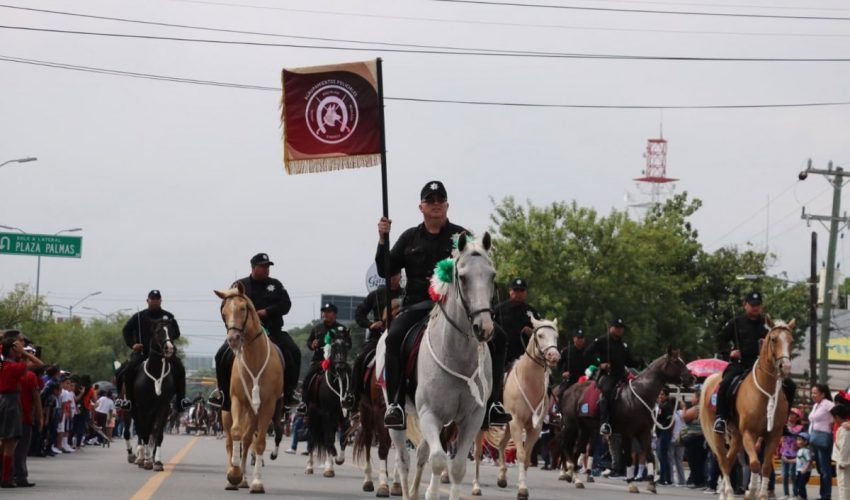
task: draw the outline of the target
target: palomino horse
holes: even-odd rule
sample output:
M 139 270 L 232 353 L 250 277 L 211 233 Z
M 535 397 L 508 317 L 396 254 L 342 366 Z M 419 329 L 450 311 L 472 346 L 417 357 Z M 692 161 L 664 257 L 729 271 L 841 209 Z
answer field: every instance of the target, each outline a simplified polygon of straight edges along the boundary
M 694 382 L 694 378 L 679 355 L 679 351 L 668 348 L 667 353 L 653 361 L 645 371 L 619 389 L 617 398 L 613 401 L 611 421 L 615 433 L 618 433 L 627 452 L 634 438 L 644 453 L 648 453 L 651 447 L 653 429 L 658 426 L 653 406 L 662 388 L 667 384 L 689 386 Z M 582 399 L 589 382 L 582 382 L 571 387 L 561 396 L 562 426 L 559 443 L 566 449 L 561 450 L 566 464 L 568 481 L 575 478 L 575 487 L 583 489 L 584 485 L 575 473 L 576 466 L 580 454 L 586 450 L 588 442 L 595 437 L 599 425 L 597 416 L 589 417 L 582 416 L 581 409 Z M 649 457 L 646 462 L 649 469 L 647 490 L 655 494 L 654 461 Z M 627 480 L 629 493 L 638 493 L 638 488 L 633 480 L 638 467 L 635 462 Z M 612 457 L 619 454 L 620 450 L 619 446 L 610 446 Z
M 247 485 L 244 475 L 249 449 L 258 457 L 254 464 L 250 492 L 255 493 L 264 492 L 260 471 L 266 444 L 266 433 L 282 393 L 283 385 L 283 366 L 281 353 L 264 333 L 258 314 L 251 300 L 246 296 L 244 286 L 237 282 L 237 287 L 226 291 L 214 291 L 222 299 L 221 314 L 227 330 L 227 343 L 235 355 L 230 388 L 231 411 L 222 413 L 222 421 L 226 439 L 226 448 L 228 456 L 227 489 L 231 490 Z M 233 453 L 233 442 L 238 442 L 238 453 Z
M 342 422 L 347 420 L 346 416 L 352 407 L 350 369 L 347 361 L 348 345 L 346 338 L 334 338 L 330 345 L 328 370 L 316 375 L 310 385 L 318 385 L 317 395 L 313 397 L 307 411 L 307 417 L 309 452 L 305 474 L 312 474 L 314 454 L 321 460 L 325 460 L 323 476 L 328 478 L 335 476 L 333 464 L 342 465 L 344 461 L 344 452 L 345 438 L 340 443 L 343 448 L 343 453 L 339 455 L 335 443 L 335 438 Z M 313 387 L 306 387 L 304 391 L 312 391 Z
M 554 367 L 559 360 L 557 321 L 531 319 L 533 334 L 526 347 L 525 353 L 510 370 L 504 388 L 504 405 L 513 417 L 499 444 L 499 461 L 500 467 L 497 484 L 501 487 L 507 486 L 506 473 L 505 452 L 509 439 L 513 436 L 517 449 L 518 481 L 518 499 L 527 499 L 529 495 L 526 479 L 526 471 L 529 465 L 532 451 L 542 429 L 544 417 L 549 408 L 548 388 L 549 376 L 549 368 Z M 483 431 L 476 437 L 475 448 L 475 474 L 472 495 L 480 496 L 479 473 L 483 444 Z
M 795 319 L 786 324 L 781 321 L 774 322 L 768 317 L 767 322 L 770 329 L 761 345 L 759 356 L 750 373 L 746 375 L 735 397 L 734 416 L 730 419 L 727 434 L 723 437 L 712 430 L 717 411 L 708 404 L 723 375 L 719 374 L 711 375 L 704 384 L 700 401 L 700 424 L 706 439 L 718 460 L 723 476 L 720 499 L 733 498 L 733 490 L 729 476 L 731 469 L 743 445 L 750 461 L 751 479 L 745 498 L 753 499 L 758 489 L 758 500 L 768 498 L 768 476 L 771 472 L 773 456 L 782 434 L 789 410 L 788 403 L 782 390 L 782 379 L 790 374 Z M 764 463 L 759 462 L 757 444 L 763 438 Z
M 486 343 L 492 335 L 493 327 L 491 304 L 495 271 L 489 256 L 491 242 L 489 233 L 485 233 L 480 243 L 463 233 L 458 237 L 453 259 L 452 281 L 443 297 L 432 309 L 417 357 L 417 386 L 414 399 L 407 395 L 406 406 L 409 427 L 418 423 L 423 438 L 417 449 L 417 462 L 413 486 L 408 483 L 410 459 L 405 443 L 406 431 L 391 429 L 390 434 L 397 450 L 404 499 L 418 498 L 419 483 L 425 462 L 430 460 L 432 475 L 426 496 L 429 500 L 438 498 L 440 474 L 450 466 L 450 500 L 459 500 L 460 486 L 466 471 L 466 455 L 484 419 L 485 407 L 492 388 L 491 359 Z M 459 452 L 451 461 L 441 443 L 441 430 L 454 421 L 458 430 L 456 448 Z
M 133 384 L 132 411 L 125 413 L 124 437 L 128 455 L 128 461 L 148 470 L 163 471 L 163 465 L 160 453 L 165 426 L 170 410 L 170 403 L 174 393 L 174 383 L 171 373 L 169 361 L 175 350 L 168 333 L 169 321 L 157 320 L 153 325 L 148 357 L 136 370 L 134 379 L 127 382 Z M 130 413 L 135 424 L 138 438 L 135 454 L 133 453 L 130 438 Z

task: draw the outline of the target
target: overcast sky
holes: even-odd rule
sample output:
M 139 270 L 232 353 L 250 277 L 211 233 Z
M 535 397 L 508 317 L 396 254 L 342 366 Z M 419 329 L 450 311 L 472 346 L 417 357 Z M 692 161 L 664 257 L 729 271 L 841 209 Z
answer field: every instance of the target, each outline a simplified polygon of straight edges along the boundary
M 148 289 L 162 289 L 164 306 L 178 317 L 192 354 L 212 354 L 224 336 L 213 291 L 249 273 L 249 257 L 262 250 L 276 262 L 271 273 L 285 284 L 295 303 L 286 324 L 299 326 L 318 316 L 320 293 L 365 294 L 365 272 L 373 259 L 381 204 L 379 168 L 288 177 L 283 170 L 277 92 L 155 81 L 0 61 L 0 161 L 34 155 L 39 161 L 0 167 L 3 202 L 0 223 L 38 234 L 82 226 L 82 259 L 42 258 L 40 288 L 49 303 L 68 306 L 92 292 L 101 291 L 74 310 L 84 317 L 122 309 L 143 307 Z M 669 144 L 668 175 L 681 179 L 675 187 L 705 202 L 693 221 L 707 250 L 749 243 L 778 255 L 769 273 L 803 280 L 808 273 L 810 231 L 818 230 L 821 261 L 826 259 L 827 232 L 816 222 L 808 229 L 799 212 L 829 213 L 832 189 L 820 175 L 796 181 L 808 158 L 823 169 L 829 160 L 850 167 L 850 106 L 749 109 L 590 109 L 481 106 L 392 100 L 386 103 L 390 211 L 396 234 L 419 221 L 418 192 L 426 180 L 442 179 L 448 188 L 451 220 L 478 232 L 488 227 L 493 199 L 511 196 L 540 205 L 573 200 L 604 212 L 626 208 L 625 193 L 640 199 L 633 178 L 641 176 L 646 139 L 658 136 L 661 122 Z M 387 97 L 548 104 L 668 106 L 744 105 L 850 102 L 850 62 L 735 62 L 508 57 L 388 52 L 377 46 L 157 26 L 2 8 L 2 26 L 249 42 L 367 48 L 356 51 L 109 37 L 0 28 L 0 57 L 277 88 L 281 69 L 382 57 Z M 270 0 L 114 2 L 113 1 L 8 1 L 8 5 L 147 21 L 294 36 L 452 47 L 586 54 L 739 58 L 837 58 L 850 56 L 850 20 L 790 19 L 657 14 L 464 4 L 431 1 L 319 0 L 278 2 Z M 586 2 L 549 0 L 560 5 L 806 17 L 850 17 L 847 2 L 788 0 Z M 23 282 L 36 286 L 36 257 L 0 255 L 0 294 Z M 838 261 L 845 261 L 845 244 L 838 243 Z

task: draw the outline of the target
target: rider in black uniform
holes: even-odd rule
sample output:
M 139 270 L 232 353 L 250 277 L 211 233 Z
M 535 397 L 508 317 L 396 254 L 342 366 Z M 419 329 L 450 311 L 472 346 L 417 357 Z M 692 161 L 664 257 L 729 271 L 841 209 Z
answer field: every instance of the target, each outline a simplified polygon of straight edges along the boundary
M 562 381 L 556 391 L 559 396 L 570 387 L 575 384 L 584 373 L 588 367 L 588 363 L 585 359 L 585 340 L 584 333 L 580 328 L 573 333 L 571 342 L 561 350 L 561 355 L 557 370 L 562 374 Z
M 161 308 L 162 297 L 160 290 L 150 290 L 147 300 L 148 308 L 135 314 L 128 320 L 123 329 L 123 336 L 125 343 L 132 351 L 130 360 L 121 367 L 116 373 L 117 389 L 120 395 L 123 386 L 127 397 L 116 401 L 116 406 L 127 409 L 131 408 L 131 402 L 133 394 L 133 382 L 137 369 L 149 355 L 151 335 L 154 323 L 159 320 L 170 322 L 169 337 L 173 342 L 180 337 L 180 331 L 176 320 L 171 313 Z M 186 386 L 185 375 L 185 369 L 180 358 L 174 353 L 170 359 L 170 364 L 175 387 L 176 402 L 174 406 L 177 411 L 181 412 L 191 407 L 192 402 L 185 397 Z
M 405 382 L 402 371 L 401 345 L 407 331 L 426 316 L 434 304 L 428 295 L 429 281 L 437 262 L 452 255 L 454 235 L 465 232 L 464 228 L 449 222 L 447 215 L 448 206 L 446 189 L 440 181 L 430 181 L 421 190 L 419 208 L 424 218 L 423 223 L 404 231 L 390 250 L 387 238 L 391 224 L 389 219 L 383 218 L 378 222 L 379 242 L 375 261 L 380 275 L 386 278 L 383 259 L 389 251 L 391 265 L 390 276 L 405 268 L 407 280 L 402 312 L 392 321 L 386 338 L 385 375 L 389 403 L 385 416 L 385 426 L 394 429 L 405 429 L 406 424 L 403 406 L 405 395 Z M 511 419 L 500 403 L 493 401 L 488 413 L 490 424 L 503 425 Z M 493 379 L 502 378 L 504 366 L 493 362 Z
M 363 379 L 366 369 L 366 360 L 376 348 L 379 339 L 385 329 L 384 315 L 387 314 L 385 305 L 387 286 L 381 286 L 368 294 L 355 310 L 355 320 L 358 325 L 366 330 L 364 342 L 360 352 L 354 362 L 352 370 L 352 387 L 355 400 L 354 404 L 355 412 L 358 407 L 359 398 L 362 390 L 369 390 L 367 384 L 365 388 Z M 392 314 L 396 308 L 395 304 L 401 296 L 402 292 L 400 285 L 401 277 L 400 273 L 396 273 L 389 280 L 389 290 Z
M 283 330 L 284 321 L 283 316 L 287 314 L 291 308 L 291 301 L 288 293 L 280 281 L 269 276 L 270 266 L 275 265 L 264 252 L 251 257 L 251 274 L 239 280 L 245 288 L 245 293 L 254 305 L 270 340 L 281 349 L 285 361 L 284 372 L 284 406 L 291 407 L 298 404 L 293 395 L 299 378 L 301 359 L 301 352 L 288 333 Z M 226 340 L 215 355 L 217 384 L 222 393 L 224 410 L 229 411 L 229 397 L 230 375 L 233 357 Z M 236 287 L 236 281 L 230 287 Z
M 714 431 L 719 434 L 726 434 L 726 421 L 730 416 L 730 408 L 731 404 L 729 391 L 732 381 L 735 377 L 752 369 L 759 355 L 760 347 L 760 342 L 766 335 L 769 329 L 765 318 L 762 314 L 764 297 L 760 292 L 752 291 L 746 297 L 744 303 L 745 314 L 738 316 L 727 322 L 717 337 L 718 343 L 717 351 L 720 357 L 730 361 L 723 373 L 721 382 L 718 386 L 716 419 L 714 423 Z M 796 386 L 789 377 L 783 380 L 783 390 L 791 408 Z
M 311 363 L 302 383 L 302 401 L 297 410 L 301 414 L 305 414 L 309 402 L 310 388 L 314 377 L 322 371 L 321 363 L 324 359 L 324 348 L 326 335 L 331 342 L 337 338 L 344 338 L 349 349 L 352 345 L 350 331 L 345 326 L 337 322 L 337 307 L 331 303 L 325 303 L 320 310 L 322 315 L 322 322 L 313 327 L 307 340 L 307 346 L 313 353 Z M 354 401 L 350 400 L 343 405 L 347 407 Z M 352 397 L 349 392 L 348 397 Z
M 632 355 L 626 343 L 621 339 L 625 329 L 625 324 L 623 318 L 617 318 L 609 324 L 608 334 L 597 338 L 586 350 L 585 359 L 588 363 L 597 365 L 599 369 L 599 377 L 597 385 L 602 394 L 599 402 L 600 428 L 600 434 L 607 436 L 611 434 L 612 430 L 610 425 L 611 403 L 618 383 L 626 379 L 626 366 L 634 367 L 638 365 L 637 361 Z

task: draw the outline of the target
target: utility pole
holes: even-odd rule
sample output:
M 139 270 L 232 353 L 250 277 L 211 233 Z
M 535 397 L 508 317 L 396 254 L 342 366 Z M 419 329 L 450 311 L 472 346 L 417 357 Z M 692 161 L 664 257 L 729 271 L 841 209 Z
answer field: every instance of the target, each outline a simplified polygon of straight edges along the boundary
M 812 231 L 811 236 L 811 251 L 810 296 L 810 327 L 809 350 L 809 371 L 810 387 L 817 383 L 817 369 L 818 365 L 817 360 L 817 303 L 818 295 L 817 256 L 817 232 Z
M 841 190 L 845 176 L 850 176 L 850 172 L 845 172 L 840 166 L 834 169 L 831 160 L 826 170 L 820 169 L 812 169 L 810 159 L 807 168 L 798 175 L 799 180 L 805 180 L 810 173 L 821 175 L 828 178 L 830 183 L 833 187 L 833 203 L 831 216 L 806 214 L 804 206 L 802 216 L 808 223 L 812 220 L 824 222 L 829 220 L 829 236 L 824 295 L 824 300 L 821 324 L 819 370 L 818 378 L 820 383 L 828 384 L 828 344 L 830 332 L 834 283 L 836 250 L 839 228 L 839 222 L 846 223 L 848 218 L 839 216 L 841 201 Z

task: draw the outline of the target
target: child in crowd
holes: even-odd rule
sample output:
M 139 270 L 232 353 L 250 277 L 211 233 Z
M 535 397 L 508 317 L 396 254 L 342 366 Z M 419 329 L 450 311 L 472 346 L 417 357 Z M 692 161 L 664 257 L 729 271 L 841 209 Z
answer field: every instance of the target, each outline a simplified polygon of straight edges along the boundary
M 802 417 L 802 412 L 797 408 L 792 408 L 789 413 L 787 422 L 782 436 L 779 450 L 782 466 L 781 472 L 783 484 L 784 495 L 789 498 L 790 494 L 789 491 L 793 491 L 796 465 L 796 460 L 798 448 L 796 444 L 797 434 L 803 430 L 803 426 L 800 422 Z
M 811 452 L 808 448 L 809 434 L 805 432 L 801 432 L 797 435 L 796 442 L 797 447 L 796 470 L 796 476 L 794 486 L 794 494 L 796 498 L 807 500 L 807 486 L 811 473 L 812 465 L 813 461 Z
M 835 405 L 830 411 L 838 428 L 837 434 L 834 442 L 832 454 L 832 460 L 836 463 L 839 500 L 850 500 L 850 470 L 850 431 L 843 424 L 850 419 L 850 408 L 844 405 Z

